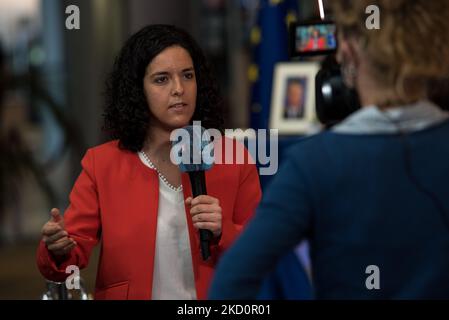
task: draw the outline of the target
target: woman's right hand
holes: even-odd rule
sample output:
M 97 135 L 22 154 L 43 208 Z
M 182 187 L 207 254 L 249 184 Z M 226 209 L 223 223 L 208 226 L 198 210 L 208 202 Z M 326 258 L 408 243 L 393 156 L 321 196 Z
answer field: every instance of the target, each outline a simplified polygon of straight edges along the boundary
M 41 232 L 42 234 L 42 240 L 45 244 L 48 250 L 57 256 L 62 256 L 68 254 L 76 245 L 76 241 L 69 237 L 68 232 L 64 228 L 64 221 L 60 213 L 59 209 L 55 208 L 51 210 L 51 218 L 43 227 Z

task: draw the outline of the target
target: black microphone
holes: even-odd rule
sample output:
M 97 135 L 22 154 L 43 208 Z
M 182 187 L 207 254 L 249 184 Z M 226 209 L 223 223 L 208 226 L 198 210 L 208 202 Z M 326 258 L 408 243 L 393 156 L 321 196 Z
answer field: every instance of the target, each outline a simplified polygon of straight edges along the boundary
M 211 142 L 210 136 L 204 128 L 195 124 L 192 126 L 188 126 L 177 130 L 182 130 L 174 133 L 180 138 L 172 142 L 172 161 L 174 156 L 179 166 L 181 172 L 188 172 L 191 184 L 192 192 L 194 198 L 200 195 L 207 195 L 207 191 L 205 177 L 205 171 L 209 170 L 213 165 L 213 145 Z M 210 243 L 213 237 L 213 233 L 209 230 L 203 229 L 199 229 L 200 243 L 200 247 L 203 260 L 207 260 L 210 256 Z

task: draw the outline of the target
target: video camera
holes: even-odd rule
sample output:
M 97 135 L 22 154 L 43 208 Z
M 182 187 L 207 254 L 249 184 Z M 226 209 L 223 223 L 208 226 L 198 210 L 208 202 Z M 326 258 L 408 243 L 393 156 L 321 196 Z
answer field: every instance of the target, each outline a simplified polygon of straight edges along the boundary
M 331 127 L 344 119 L 349 115 L 360 108 L 360 104 L 357 92 L 353 89 L 348 88 L 344 83 L 339 65 L 336 60 L 336 54 L 338 43 L 336 33 L 336 26 L 331 20 L 323 20 L 319 21 L 311 21 L 291 24 L 289 28 L 289 48 L 290 58 L 294 60 L 296 59 L 305 60 L 311 57 L 324 56 L 320 70 L 315 77 L 316 109 L 317 116 L 320 122 L 327 128 Z

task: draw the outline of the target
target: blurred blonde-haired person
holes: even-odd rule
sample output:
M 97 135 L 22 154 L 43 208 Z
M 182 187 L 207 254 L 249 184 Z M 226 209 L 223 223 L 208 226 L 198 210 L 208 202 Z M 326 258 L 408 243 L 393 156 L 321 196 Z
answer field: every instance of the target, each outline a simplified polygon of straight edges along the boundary
M 346 84 L 356 89 L 363 107 L 330 130 L 305 139 L 292 148 L 289 157 L 266 192 L 254 218 L 239 239 L 220 262 L 208 297 L 215 299 L 250 299 L 255 297 L 263 277 L 272 269 L 276 262 L 304 238 L 310 241 L 314 292 L 317 299 L 392 299 L 449 298 L 449 143 L 449 114 L 430 102 L 428 95 L 429 84 L 444 78 L 449 74 L 449 2 L 445 0 L 332 0 L 332 4 L 339 33 L 339 46 L 337 56 Z M 368 30 L 365 26 L 367 5 L 378 5 L 381 16 L 380 30 Z

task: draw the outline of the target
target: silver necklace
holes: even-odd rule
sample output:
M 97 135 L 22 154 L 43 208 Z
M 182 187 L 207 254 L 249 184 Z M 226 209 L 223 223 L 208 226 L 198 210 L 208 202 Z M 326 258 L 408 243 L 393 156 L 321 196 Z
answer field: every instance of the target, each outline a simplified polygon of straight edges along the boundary
M 174 191 L 178 192 L 182 190 L 182 183 L 180 186 L 176 187 L 169 183 L 165 176 L 162 174 L 152 162 L 148 156 L 144 151 L 140 151 L 143 156 L 149 167 L 153 169 L 157 172 L 159 177 L 166 185 L 167 186 Z

